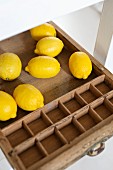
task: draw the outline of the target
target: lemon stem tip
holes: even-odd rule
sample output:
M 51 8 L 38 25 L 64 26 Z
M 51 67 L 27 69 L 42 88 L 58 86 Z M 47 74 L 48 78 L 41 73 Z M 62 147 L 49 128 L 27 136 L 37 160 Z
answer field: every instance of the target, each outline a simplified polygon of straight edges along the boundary
M 26 66 L 25 69 L 25 71 L 29 72 L 28 66 Z
M 34 53 L 38 54 L 38 50 L 36 49 L 35 48 Z

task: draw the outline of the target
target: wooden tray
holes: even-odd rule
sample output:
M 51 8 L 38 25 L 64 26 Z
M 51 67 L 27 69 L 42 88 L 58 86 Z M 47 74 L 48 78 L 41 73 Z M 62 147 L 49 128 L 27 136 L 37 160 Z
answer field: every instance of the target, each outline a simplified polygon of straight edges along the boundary
M 113 75 L 107 70 L 96 60 L 56 25 L 52 23 L 55 27 L 57 31 L 57 36 L 64 42 L 65 46 L 61 54 L 56 57 L 61 65 L 61 71 L 56 77 L 48 79 L 36 79 L 23 70 L 30 59 L 35 56 L 34 51 L 36 43 L 31 37 L 29 31 L 17 35 L 0 43 L 0 53 L 7 52 L 13 52 L 19 55 L 23 65 L 23 69 L 19 78 L 11 82 L 7 82 L 0 79 L 0 90 L 4 90 L 12 95 L 14 88 L 18 85 L 24 83 L 30 83 L 39 89 L 45 97 L 45 106 L 42 108 L 30 113 L 22 110 L 18 108 L 18 116 L 14 119 L 4 122 L 0 122 L 0 145 L 13 167 L 14 167 L 18 170 L 57 170 L 65 168 L 73 162 L 79 159 L 87 153 L 91 147 L 100 142 L 107 139 L 113 135 Z M 80 80 L 73 77 L 69 71 L 68 62 L 70 55 L 76 51 L 85 51 L 90 57 L 93 64 L 93 70 L 90 76 L 85 80 Z

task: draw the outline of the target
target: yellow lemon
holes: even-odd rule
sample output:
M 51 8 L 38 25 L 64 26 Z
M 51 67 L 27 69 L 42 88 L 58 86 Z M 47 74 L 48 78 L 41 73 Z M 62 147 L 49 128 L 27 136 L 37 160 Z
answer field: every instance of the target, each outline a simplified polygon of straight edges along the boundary
M 11 118 L 15 118 L 16 117 L 17 109 L 17 105 L 15 101 L 12 96 L 5 92 L 4 91 L 0 91 L 0 121 L 6 121 L 10 119 Z
M 30 84 L 20 84 L 22 85 L 18 85 L 15 89 L 13 93 L 14 98 L 18 106 L 22 109 L 28 111 L 32 111 L 44 106 L 44 100 L 43 96 L 39 90 L 32 85 Z
M 79 79 L 83 79 L 81 78 L 86 79 L 87 79 L 90 74 L 92 70 L 92 63 L 89 57 L 86 53 L 82 52 L 76 52 L 72 54 L 69 59 L 69 68 L 74 77 L 78 78 Z
M 56 37 L 56 31 L 54 27 L 50 24 L 49 23 L 45 23 L 43 24 L 38 26 L 31 29 L 30 32 L 33 39 L 37 41 L 45 37 L 52 36 L 52 37 Z
M 2 80 L 6 80 L 10 81 L 15 79 L 20 75 L 22 67 L 21 61 L 17 55 L 13 53 L 4 53 L 0 55 L 0 78 L 4 79 Z
M 58 38 L 54 37 L 46 37 L 44 38 L 43 38 L 37 42 L 36 48 L 34 52 L 39 55 L 44 55 L 48 56 L 53 57 L 57 56 L 62 50 L 64 45 L 62 41 Z
M 56 76 L 59 73 L 60 69 L 60 63 L 54 58 L 47 56 L 37 56 L 39 57 L 35 57 L 30 60 L 27 67 L 24 69 L 27 71 L 33 76 L 37 78 L 48 78 Z

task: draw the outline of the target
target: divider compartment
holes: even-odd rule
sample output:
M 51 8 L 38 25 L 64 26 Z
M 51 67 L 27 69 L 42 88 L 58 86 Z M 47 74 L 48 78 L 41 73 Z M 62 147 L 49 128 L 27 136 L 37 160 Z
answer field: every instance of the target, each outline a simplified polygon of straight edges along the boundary
M 85 130 L 89 130 L 90 129 L 100 122 L 101 122 L 101 118 L 100 120 L 99 118 L 91 108 L 92 107 L 85 107 L 87 108 L 83 108 L 85 109 L 81 111 L 81 112 L 74 116 L 77 121 L 82 125 Z
M 88 90 L 87 90 L 80 94 L 83 99 L 88 103 L 90 103 L 97 99 L 97 98 L 101 96 L 101 94 L 95 89 L 97 88 L 93 88 L 95 87 L 91 84 L 90 83 Z
M 98 105 L 93 106 L 94 111 L 103 119 L 105 119 L 113 114 L 113 106 L 109 100 L 105 97 L 105 100 L 103 97 L 103 101 L 102 99 L 99 103 L 96 104 Z
M 66 143 L 64 139 L 62 137 L 57 131 L 58 130 L 54 130 L 52 133 L 45 137 L 42 137 L 44 138 L 40 140 L 40 142 L 47 152 L 49 154 L 53 153 L 54 152 L 64 146 Z
M 82 134 L 80 127 L 77 127 L 75 123 L 73 118 L 71 118 L 67 120 L 63 125 L 63 122 L 61 126 L 61 124 L 58 126 L 57 127 L 62 135 L 63 135 L 67 142 L 69 143 L 79 136 L 80 135 Z
M 96 84 L 95 87 L 103 94 L 105 94 L 109 92 L 113 89 L 113 82 L 109 77 L 108 79 L 105 75 L 104 80 L 100 79 L 100 83 Z
M 20 144 L 25 141 L 31 137 L 32 137 L 32 132 L 28 130 L 30 129 L 26 127 L 24 123 L 21 123 L 21 127 L 18 127 L 18 130 L 17 128 L 12 131 L 14 132 L 12 132 L 7 135 L 7 139 L 8 139 L 12 147 L 14 147 Z
M 40 117 L 39 117 L 31 122 L 30 122 L 26 125 L 30 128 L 34 135 L 35 135 L 40 132 L 47 128 L 47 127 L 51 126 L 52 122 L 50 121 L 46 115 L 46 114 L 43 113 L 45 112 L 41 112 Z
M 26 168 L 28 168 L 38 162 L 40 163 L 40 161 L 44 159 L 46 156 L 44 151 L 43 153 L 43 151 L 39 146 L 37 143 L 37 141 L 35 141 L 31 146 L 22 152 L 17 154 L 19 155 L 18 156 L 21 161 L 20 164 L 21 164 Z
M 86 102 L 80 98 L 80 97 L 75 91 L 74 96 L 74 97 L 69 100 L 67 100 L 67 101 L 63 103 L 68 110 L 72 113 L 78 110 L 87 104 L 86 103 Z
M 70 113 L 60 101 L 59 101 L 57 105 L 57 107 L 56 105 L 54 109 L 53 107 L 50 111 L 45 111 L 45 113 L 50 120 L 54 123 L 58 122 L 59 121 L 69 115 Z
M 104 77 L 106 76 L 102 75 L 98 77 L 92 81 L 84 85 L 77 90 L 79 91 L 76 90 L 78 94 L 79 94 L 82 99 L 83 101 L 84 99 L 84 103 L 88 104 L 94 101 L 101 96 L 102 96 L 102 94 L 94 85 L 99 83 L 104 80 Z

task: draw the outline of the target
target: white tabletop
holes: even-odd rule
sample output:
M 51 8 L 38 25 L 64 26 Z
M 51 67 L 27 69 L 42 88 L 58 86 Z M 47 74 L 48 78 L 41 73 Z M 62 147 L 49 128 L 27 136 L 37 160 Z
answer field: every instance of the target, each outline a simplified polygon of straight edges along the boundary
M 39 25 L 43 23 L 51 20 L 55 18 L 66 14 L 83 8 L 99 2 L 103 0 L 0 0 L 0 41 L 27 30 L 35 26 Z
M 5 156 L 2 150 L 0 148 L 0 170 L 13 170 L 13 169 L 8 161 Z

